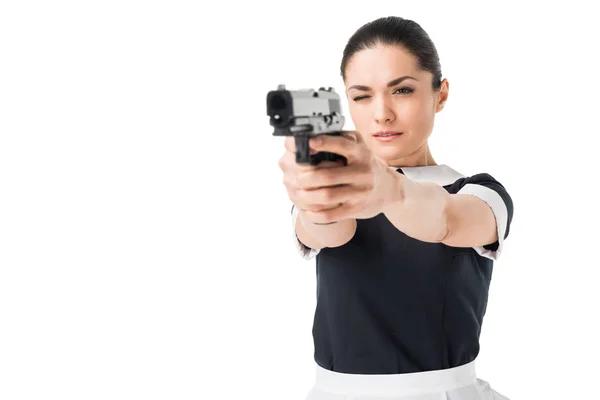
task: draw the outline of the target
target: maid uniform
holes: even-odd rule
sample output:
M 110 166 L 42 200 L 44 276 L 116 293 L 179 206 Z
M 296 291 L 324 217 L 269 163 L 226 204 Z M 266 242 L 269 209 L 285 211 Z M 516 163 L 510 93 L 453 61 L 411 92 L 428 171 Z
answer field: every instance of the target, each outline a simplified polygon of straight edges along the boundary
M 475 363 L 479 350 L 479 338 L 486 309 L 494 261 L 499 258 L 508 235 L 513 213 L 512 200 L 503 185 L 486 172 L 466 177 L 446 165 L 393 168 L 413 181 L 438 183 L 451 194 L 461 193 L 477 196 L 489 205 L 496 217 L 498 240 L 488 245 L 469 248 L 453 247 L 440 243 L 427 243 L 408 236 L 396 228 L 382 213 L 370 219 L 358 219 L 355 235 L 347 244 L 336 248 L 312 249 L 300 242 L 294 232 L 298 209 L 292 206 L 293 237 L 299 253 L 306 260 L 316 259 L 317 300 L 312 331 L 316 366 L 316 380 L 306 400 L 346 399 L 459 400 L 508 400 L 476 376 Z

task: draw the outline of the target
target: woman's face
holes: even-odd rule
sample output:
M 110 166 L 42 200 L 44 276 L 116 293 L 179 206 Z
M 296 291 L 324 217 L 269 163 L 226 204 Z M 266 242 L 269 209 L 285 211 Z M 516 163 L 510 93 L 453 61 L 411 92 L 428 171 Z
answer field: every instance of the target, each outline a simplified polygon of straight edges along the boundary
M 416 58 L 400 46 L 379 45 L 375 48 L 362 50 L 352 56 L 346 68 L 346 77 L 345 81 L 351 117 L 357 130 L 373 153 L 388 165 L 418 165 L 428 152 L 427 140 L 434 126 L 434 115 L 443 108 L 448 92 L 448 84 L 445 79 L 439 92 L 432 90 L 432 73 L 418 69 Z M 377 136 L 387 134 L 389 136 Z

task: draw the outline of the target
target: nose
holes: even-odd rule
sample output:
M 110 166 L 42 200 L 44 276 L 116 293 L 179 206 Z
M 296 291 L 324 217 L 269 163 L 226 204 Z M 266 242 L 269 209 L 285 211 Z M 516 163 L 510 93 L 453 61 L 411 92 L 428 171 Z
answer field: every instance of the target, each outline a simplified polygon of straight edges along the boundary
M 379 101 L 374 101 L 374 115 L 375 121 L 379 124 L 389 124 L 395 120 L 395 114 L 390 106 L 384 98 L 380 98 Z

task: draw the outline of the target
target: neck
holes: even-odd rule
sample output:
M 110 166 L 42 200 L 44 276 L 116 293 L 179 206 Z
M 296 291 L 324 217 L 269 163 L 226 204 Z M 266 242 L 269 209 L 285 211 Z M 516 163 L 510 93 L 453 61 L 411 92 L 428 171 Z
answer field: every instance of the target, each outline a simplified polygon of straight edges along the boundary
M 438 165 L 432 156 L 428 143 L 426 143 L 416 151 L 408 156 L 402 158 L 391 160 L 380 160 L 386 165 L 392 167 L 399 167 L 397 168 L 406 167 L 433 166 Z

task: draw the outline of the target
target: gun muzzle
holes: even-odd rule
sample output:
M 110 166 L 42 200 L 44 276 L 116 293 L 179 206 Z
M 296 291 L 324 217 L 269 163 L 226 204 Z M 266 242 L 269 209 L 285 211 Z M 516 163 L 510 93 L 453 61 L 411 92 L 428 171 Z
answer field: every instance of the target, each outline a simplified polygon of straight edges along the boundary
M 277 90 L 267 92 L 267 114 L 270 119 L 270 125 L 274 128 L 273 136 L 294 136 L 297 150 L 296 159 L 298 163 L 310 163 L 314 165 L 323 160 L 329 160 L 334 161 L 340 159 L 345 160 L 345 158 L 335 154 L 322 152 L 311 156 L 308 143 L 310 137 L 323 134 L 332 135 L 340 135 L 345 120 L 341 113 L 340 97 L 331 86 L 326 89 L 322 87 L 317 90 L 311 89 L 287 90 L 284 85 L 279 85 Z

